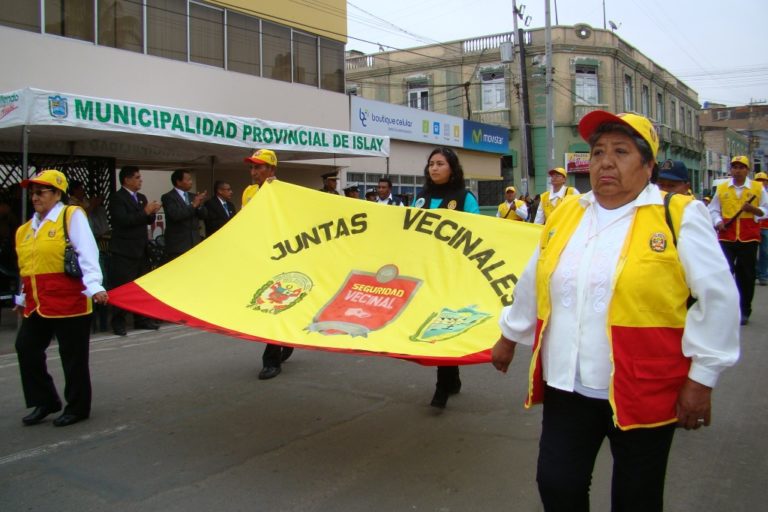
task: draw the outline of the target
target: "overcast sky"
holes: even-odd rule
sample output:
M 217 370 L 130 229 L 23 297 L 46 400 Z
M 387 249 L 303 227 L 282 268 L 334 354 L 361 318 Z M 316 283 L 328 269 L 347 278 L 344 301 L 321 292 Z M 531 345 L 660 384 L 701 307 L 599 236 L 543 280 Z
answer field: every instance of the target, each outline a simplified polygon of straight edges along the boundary
M 737 106 L 768 98 L 768 0 L 605 0 L 607 19 L 615 22 L 619 36 L 697 91 L 701 103 L 708 101 Z M 371 53 L 377 52 L 380 43 L 386 49 L 407 48 L 504 32 L 512 31 L 512 0 L 354 0 L 347 5 L 349 41 L 346 48 Z M 550 0 L 552 24 L 555 25 L 555 4 L 560 25 L 586 23 L 596 28 L 603 28 L 603 0 Z M 530 16 L 529 29 L 545 26 L 545 0 L 524 1 L 525 15 Z M 369 44 L 358 39 L 374 42 Z

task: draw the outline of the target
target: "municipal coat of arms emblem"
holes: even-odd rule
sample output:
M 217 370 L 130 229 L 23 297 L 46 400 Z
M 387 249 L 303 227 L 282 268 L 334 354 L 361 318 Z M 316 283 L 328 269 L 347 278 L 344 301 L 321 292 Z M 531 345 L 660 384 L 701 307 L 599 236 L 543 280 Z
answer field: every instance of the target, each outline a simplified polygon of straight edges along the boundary
M 276 275 L 261 286 L 254 294 L 250 302 L 246 307 L 265 313 L 273 314 L 277 314 L 286 310 L 295 305 L 305 298 L 313 286 L 312 280 L 305 274 L 298 272 L 288 272 Z

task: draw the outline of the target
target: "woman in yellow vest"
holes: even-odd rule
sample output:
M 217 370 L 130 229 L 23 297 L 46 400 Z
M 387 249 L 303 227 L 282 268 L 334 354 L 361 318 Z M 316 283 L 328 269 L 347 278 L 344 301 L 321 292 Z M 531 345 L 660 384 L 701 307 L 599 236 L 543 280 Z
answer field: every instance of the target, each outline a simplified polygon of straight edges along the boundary
M 503 334 L 492 350 L 493 366 L 505 373 L 518 343 L 533 345 L 527 404 L 544 403 L 537 480 L 545 510 L 589 511 L 589 491 L 592 469 L 603 438 L 608 438 L 613 456 L 612 510 L 662 511 L 666 464 L 676 425 L 692 430 L 710 424 L 710 396 L 720 372 L 738 359 L 738 295 L 703 203 L 675 194 L 665 206 L 665 195 L 650 183 L 659 143 L 651 121 L 639 115 L 594 111 L 582 118 L 578 130 L 591 147 L 590 176 L 592 191 L 560 205 L 547 221 L 538 247 L 515 288 L 515 303 L 501 312 L 500 325 Z M 698 299 L 688 311 L 688 295 Z
M 53 421 L 54 426 L 67 426 L 89 417 L 91 406 L 91 387 L 89 369 L 89 340 L 91 323 L 92 303 L 106 304 L 108 297 L 103 287 L 97 246 L 84 211 L 78 207 L 66 207 L 61 198 L 67 192 L 67 179 L 58 170 L 44 170 L 33 178 L 22 181 L 21 186 L 29 189 L 35 213 L 31 220 L 20 227 L 16 234 L 16 248 L 22 284 L 21 294 L 16 297 L 16 309 L 24 315 L 15 345 L 27 408 L 34 407 L 33 412 L 21 419 L 25 425 L 37 424 L 50 414 L 61 410 L 62 405 L 53 381 L 46 368 L 46 350 L 54 336 L 57 340 L 65 378 L 65 397 L 67 404 L 63 413 Z M 77 279 L 64 273 L 65 231 L 64 221 L 69 240 L 77 255 L 83 277 Z

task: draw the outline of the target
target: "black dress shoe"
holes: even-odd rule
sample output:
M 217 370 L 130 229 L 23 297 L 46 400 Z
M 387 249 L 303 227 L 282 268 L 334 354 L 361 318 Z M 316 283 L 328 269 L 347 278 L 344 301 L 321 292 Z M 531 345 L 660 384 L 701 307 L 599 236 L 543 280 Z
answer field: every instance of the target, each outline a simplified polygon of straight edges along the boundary
M 112 330 L 115 335 L 120 336 L 126 336 L 127 332 L 125 326 L 113 326 Z
M 64 413 L 53 421 L 53 425 L 57 427 L 68 426 L 83 420 L 87 419 L 88 416 L 85 416 L 68 413 Z
M 264 367 L 260 372 L 258 376 L 258 380 L 266 380 L 271 379 L 275 377 L 281 373 L 281 367 Z
M 28 426 L 38 424 L 46 417 L 50 414 L 57 412 L 61 409 L 61 404 L 52 407 L 46 406 L 36 406 L 32 413 L 22 418 L 23 424 Z
M 431 402 L 430 405 L 437 408 L 443 409 L 446 407 L 449 396 L 448 392 L 442 389 L 436 389 Z
M 282 347 L 281 352 L 281 362 L 285 362 L 291 355 L 293 353 L 294 349 L 293 347 Z

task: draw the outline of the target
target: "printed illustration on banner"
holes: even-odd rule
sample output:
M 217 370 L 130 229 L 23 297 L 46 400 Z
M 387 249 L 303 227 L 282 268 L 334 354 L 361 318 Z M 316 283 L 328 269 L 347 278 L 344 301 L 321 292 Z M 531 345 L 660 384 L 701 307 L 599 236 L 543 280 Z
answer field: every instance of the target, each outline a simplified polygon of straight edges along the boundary
M 457 309 L 452 309 L 444 307 L 438 312 L 433 312 L 419 328 L 416 333 L 408 338 L 416 342 L 421 342 L 434 343 L 452 338 L 462 334 L 492 317 L 490 313 L 483 312 L 476 309 L 476 305 L 471 305 Z
M 366 337 L 369 332 L 381 329 L 394 320 L 403 312 L 422 283 L 420 279 L 400 275 L 397 266 L 389 264 L 383 266 L 375 273 L 356 270 L 351 271 L 344 282 L 334 296 L 316 315 L 306 330 L 310 332 L 316 332 L 326 335 L 346 335 Z
M 313 286 L 312 280 L 305 274 L 298 272 L 289 272 L 279 274 L 273 277 L 261 286 L 254 294 L 250 302 L 246 307 L 265 313 L 272 314 L 278 314 L 290 308 L 298 303 L 305 298 Z
M 54 118 L 59 118 L 63 119 L 68 117 L 68 99 L 59 95 L 54 96 L 49 96 L 48 99 L 49 111 L 50 115 Z

